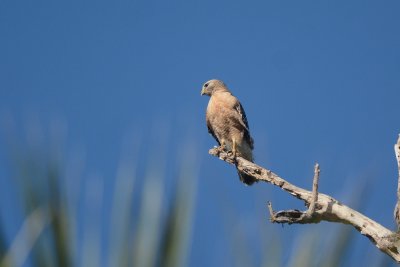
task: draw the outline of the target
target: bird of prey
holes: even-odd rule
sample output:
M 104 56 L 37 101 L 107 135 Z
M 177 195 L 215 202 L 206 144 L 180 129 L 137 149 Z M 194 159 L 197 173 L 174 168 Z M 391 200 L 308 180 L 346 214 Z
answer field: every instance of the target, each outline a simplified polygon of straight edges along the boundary
M 210 98 L 206 112 L 206 120 L 208 131 L 215 139 L 221 147 L 228 151 L 231 151 L 235 157 L 240 156 L 247 160 L 253 162 L 253 156 L 252 152 L 253 148 L 253 140 L 250 135 L 248 123 L 243 107 L 237 98 L 233 95 L 222 81 L 213 79 L 204 84 L 201 91 L 201 95 L 208 95 Z M 252 177 L 238 171 L 239 178 L 244 183 L 248 185 L 253 184 L 256 180 Z

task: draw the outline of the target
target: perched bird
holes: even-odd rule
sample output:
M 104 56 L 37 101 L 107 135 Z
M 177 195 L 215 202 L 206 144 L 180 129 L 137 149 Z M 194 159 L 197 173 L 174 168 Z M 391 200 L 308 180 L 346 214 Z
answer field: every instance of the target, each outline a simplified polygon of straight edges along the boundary
M 243 108 L 238 99 L 229 91 L 227 87 L 222 81 L 213 79 L 204 84 L 201 91 L 201 95 L 208 95 L 210 98 L 207 108 L 206 115 L 206 121 L 209 133 L 214 137 L 218 144 L 228 151 L 232 151 L 234 156 L 240 156 L 247 160 L 253 162 L 253 156 L 252 152 L 253 148 L 253 140 L 250 134 L 247 119 Z M 238 171 L 239 178 L 244 183 L 248 185 L 253 184 L 256 180 L 252 177 Z

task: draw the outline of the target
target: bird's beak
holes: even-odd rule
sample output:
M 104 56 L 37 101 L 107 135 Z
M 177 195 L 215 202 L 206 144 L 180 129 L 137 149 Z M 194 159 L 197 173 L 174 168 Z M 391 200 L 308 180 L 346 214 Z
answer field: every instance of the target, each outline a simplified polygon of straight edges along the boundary
M 201 91 L 201 96 L 205 94 L 205 92 L 204 87 Z

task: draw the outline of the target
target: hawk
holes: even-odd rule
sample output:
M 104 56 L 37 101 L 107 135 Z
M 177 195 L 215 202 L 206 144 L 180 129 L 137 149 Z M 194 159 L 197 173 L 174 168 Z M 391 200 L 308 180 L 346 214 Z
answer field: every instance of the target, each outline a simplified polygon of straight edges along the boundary
M 208 131 L 215 139 L 219 145 L 228 151 L 232 151 L 234 156 L 240 156 L 249 161 L 253 162 L 253 155 L 252 153 L 254 141 L 250 135 L 248 123 L 243 107 L 237 98 L 233 95 L 222 81 L 213 79 L 204 84 L 201 91 L 201 95 L 208 95 L 210 98 L 206 112 L 206 120 Z M 239 178 L 244 183 L 248 185 L 252 184 L 257 180 L 252 177 L 238 171 Z

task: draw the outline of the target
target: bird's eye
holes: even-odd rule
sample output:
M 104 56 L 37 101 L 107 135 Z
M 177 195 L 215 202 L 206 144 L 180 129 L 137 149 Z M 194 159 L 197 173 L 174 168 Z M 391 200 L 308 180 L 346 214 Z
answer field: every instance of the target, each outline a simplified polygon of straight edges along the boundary
M 205 88 L 208 87 L 208 83 L 207 82 L 204 86 Z

